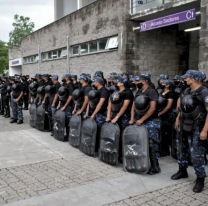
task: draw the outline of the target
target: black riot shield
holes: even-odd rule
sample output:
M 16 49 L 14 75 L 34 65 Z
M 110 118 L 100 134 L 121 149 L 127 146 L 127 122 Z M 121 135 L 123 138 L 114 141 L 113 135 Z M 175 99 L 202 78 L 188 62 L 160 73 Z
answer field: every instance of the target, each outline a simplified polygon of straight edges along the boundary
M 122 139 L 123 147 L 123 166 L 124 170 L 129 172 L 136 173 L 143 173 L 148 171 L 149 167 L 149 143 L 148 132 L 145 126 L 144 125 L 138 126 L 135 123 L 134 125 L 130 125 L 126 127 L 123 133 Z
M 80 114 L 79 116 L 75 114 L 71 117 L 70 123 L 69 138 L 69 144 L 74 147 L 78 148 L 80 146 L 81 132 L 81 128 L 82 120 Z
M 110 122 L 105 122 L 102 126 L 100 136 L 100 146 L 99 155 L 99 159 L 104 162 L 111 165 L 116 166 L 118 165 L 119 146 L 120 130 L 119 126 Z
M 60 141 L 65 141 L 68 139 L 65 139 L 65 112 L 60 110 L 60 109 L 56 111 L 53 115 L 53 122 L 54 122 L 53 126 L 54 138 Z
M 96 143 L 97 129 L 97 125 L 95 121 L 92 121 L 89 117 L 82 122 L 81 135 L 80 150 L 87 155 L 94 157 L 96 156 L 95 151 Z
M 37 108 L 36 113 L 36 121 L 35 128 L 40 131 L 44 131 L 45 114 L 45 109 L 41 106 L 43 105 L 39 105 Z
M 35 128 L 36 124 L 36 108 L 37 108 L 35 103 L 34 103 L 32 104 L 31 105 L 29 110 L 30 116 L 30 126 L 34 128 Z

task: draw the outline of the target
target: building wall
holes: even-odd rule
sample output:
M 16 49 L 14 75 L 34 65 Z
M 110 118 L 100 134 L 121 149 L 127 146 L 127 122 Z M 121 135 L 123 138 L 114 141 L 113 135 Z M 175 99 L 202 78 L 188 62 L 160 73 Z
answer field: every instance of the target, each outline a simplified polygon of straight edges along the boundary
M 201 28 L 200 33 L 199 50 L 199 70 L 205 72 L 207 77 L 208 77 L 208 0 L 201 0 Z
M 172 79 L 176 74 L 181 75 L 188 69 L 188 62 L 189 52 L 188 48 L 189 44 L 188 38 L 189 39 L 188 33 L 185 34 L 183 31 L 179 31 L 177 24 L 172 26 L 166 27 L 159 29 L 143 32 L 139 33 L 139 32 L 135 33 L 135 37 L 131 38 L 135 40 L 133 50 L 134 60 L 132 60 L 135 66 L 134 70 L 131 72 L 136 75 L 138 70 L 141 73 L 150 73 L 152 77 L 152 81 L 156 84 L 158 76 L 162 73 L 167 73 Z
M 22 57 L 21 48 L 22 47 L 16 46 L 10 46 L 9 49 L 9 60 L 12 60 L 17 59 Z
M 71 72 L 69 73 L 78 74 L 84 72 L 93 74 L 97 70 L 103 70 L 106 75 L 113 71 L 121 72 L 126 70 L 127 63 L 125 58 L 126 54 L 126 45 L 121 43 L 126 39 L 127 29 L 132 30 L 132 27 L 126 27 L 130 18 L 129 12 L 129 2 L 125 0 L 100 0 L 81 9 L 49 25 L 39 30 L 24 38 L 21 44 L 23 57 L 37 54 L 37 48 L 39 44 L 41 47 L 41 52 L 44 52 L 64 47 L 66 47 L 66 43 L 67 35 L 69 35 L 70 41 L 70 45 L 73 45 L 114 35 L 119 35 L 119 43 L 118 50 L 104 53 L 75 57 L 70 58 L 70 66 Z M 66 59 L 62 59 L 60 60 L 52 60 L 41 63 L 41 69 L 42 73 L 55 73 L 62 75 L 67 72 Z M 36 72 L 38 67 L 37 64 L 30 64 L 28 65 L 23 65 L 23 73 L 32 75 Z

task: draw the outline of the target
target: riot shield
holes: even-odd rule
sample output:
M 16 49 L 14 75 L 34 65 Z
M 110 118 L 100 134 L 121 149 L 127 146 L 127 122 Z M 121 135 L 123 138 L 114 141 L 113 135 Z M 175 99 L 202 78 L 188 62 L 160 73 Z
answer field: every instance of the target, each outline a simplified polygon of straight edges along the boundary
M 145 126 L 144 125 L 138 126 L 135 123 L 134 125 L 130 125 L 126 127 L 124 131 L 122 136 L 123 152 L 123 166 L 124 170 L 129 172 L 136 173 L 143 173 L 148 171 L 149 167 L 149 143 L 148 132 Z
M 45 109 L 41 106 L 43 105 L 39 105 L 37 108 L 36 113 L 36 119 L 35 128 L 40 131 L 44 131 L 45 114 Z
M 80 114 L 79 116 L 75 114 L 71 117 L 70 123 L 69 134 L 69 144 L 74 147 L 78 148 L 80 146 L 81 132 L 81 128 L 82 120 Z
M 65 136 L 65 112 L 60 110 L 60 109 L 56 111 L 53 115 L 53 122 L 54 122 L 53 126 L 54 138 L 60 141 L 66 141 Z
M 34 128 L 35 128 L 36 124 L 36 104 L 34 103 L 32 104 L 31 105 L 29 110 L 30 116 L 30 126 Z
M 97 134 L 97 125 L 95 121 L 93 121 L 89 118 L 88 118 L 83 121 L 81 131 L 81 135 L 80 150 L 87 155 L 94 157 L 95 157 L 96 138 Z
M 100 142 L 99 159 L 102 161 L 106 163 L 114 166 L 118 165 L 119 144 L 120 133 L 120 129 L 118 125 L 110 122 L 105 122 L 102 126 L 100 136 Z

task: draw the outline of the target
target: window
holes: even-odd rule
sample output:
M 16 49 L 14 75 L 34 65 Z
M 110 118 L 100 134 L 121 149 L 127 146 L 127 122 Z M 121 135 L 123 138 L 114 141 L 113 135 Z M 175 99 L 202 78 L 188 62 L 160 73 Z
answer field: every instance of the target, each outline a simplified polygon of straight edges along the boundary
M 48 53 L 43 53 L 42 56 L 42 60 L 47 60 L 48 58 Z
M 99 51 L 101 51 L 105 50 L 105 49 L 108 39 L 102 39 L 104 40 L 99 40 L 98 43 L 99 47 Z
M 38 62 L 39 60 L 39 56 L 37 55 L 35 59 L 35 62 Z
M 62 49 L 61 52 L 60 57 L 64 57 L 67 56 L 67 49 L 65 48 L 66 49 Z
M 95 52 L 97 52 L 97 41 L 93 41 L 95 42 L 90 42 L 89 45 L 89 51 L 90 53 Z
M 84 54 L 88 53 L 88 44 L 82 44 L 80 47 L 80 54 Z
M 118 47 L 118 37 L 111 37 L 113 38 L 109 38 L 107 43 L 105 49 L 113 49 Z
M 79 46 L 76 46 L 72 48 L 72 54 L 75 55 L 79 55 Z
M 72 49 L 72 56 L 79 55 L 84 55 L 84 54 L 100 52 L 112 49 L 116 49 L 118 46 L 118 36 L 113 36 L 115 37 L 111 37 L 90 42 L 81 44 L 82 45 L 73 46 Z
M 35 63 L 38 61 L 38 55 L 31 55 L 33 56 L 25 57 L 23 58 L 24 64 Z

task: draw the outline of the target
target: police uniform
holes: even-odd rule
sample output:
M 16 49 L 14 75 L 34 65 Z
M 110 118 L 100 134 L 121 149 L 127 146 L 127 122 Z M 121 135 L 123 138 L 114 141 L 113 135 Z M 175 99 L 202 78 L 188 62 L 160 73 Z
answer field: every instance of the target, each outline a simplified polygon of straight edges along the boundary
M 206 144 L 206 140 L 200 140 L 200 134 L 204 127 L 207 114 L 206 108 L 208 107 L 208 88 L 201 86 L 197 89 L 191 92 L 191 88 L 187 88 L 184 92 L 183 96 L 181 98 L 181 108 L 180 125 L 178 130 L 180 131 L 177 140 L 177 146 L 178 158 L 179 170 L 176 174 L 171 177 L 171 179 L 175 180 L 188 177 L 188 174 L 186 170 L 188 166 L 188 148 L 190 148 L 193 165 L 197 178 L 196 184 L 193 189 L 194 192 L 201 192 L 204 186 L 204 178 L 206 177 L 205 168 L 205 160 Z M 182 78 L 190 78 L 196 80 L 194 81 L 199 81 L 200 75 L 198 71 L 191 70 L 186 73 Z
M 10 108 L 9 106 L 10 94 L 8 94 L 8 87 L 10 87 L 10 83 L 7 81 L 7 77 L 2 77 L 3 80 L 5 80 L 3 86 L 3 88 L 1 92 L 1 97 L 3 102 L 2 107 L 3 105 L 2 109 L 3 113 L 2 114 L 4 113 L 4 117 L 9 118 L 10 116 Z
M 61 101 L 60 108 L 64 107 L 67 102 L 69 97 L 71 96 L 72 98 L 72 94 L 74 90 L 74 84 L 72 82 L 66 83 L 59 90 L 58 92 L 60 103 Z M 72 114 L 74 107 L 74 103 L 72 99 L 71 99 L 70 103 L 66 106 L 64 111 L 66 115 L 66 121 L 65 125 L 66 127 L 67 137 L 69 134 L 69 129 L 68 129 L 70 124 L 70 120 L 72 116 Z M 69 74 L 65 74 L 64 78 L 69 78 L 70 80 L 71 76 Z M 66 88 L 64 91 L 63 87 Z
M 170 155 L 170 151 L 169 148 L 171 144 L 173 124 L 175 120 L 175 115 L 173 112 L 173 102 L 172 105 L 170 109 L 165 113 L 161 115 L 160 116 L 161 120 L 162 120 L 161 143 L 161 156 L 168 156 Z M 159 111 L 161 112 L 164 110 L 168 103 L 168 100 L 173 100 L 174 102 L 175 96 L 173 90 L 172 92 L 173 87 L 173 83 L 169 80 L 164 80 L 163 83 L 169 85 L 169 87 L 170 91 L 164 94 L 162 92 L 161 97 L 164 98 L 165 102 L 164 107 Z
M 143 123 L 146 127 L 148 131 L 149 139 L 149 149 L 151 166 L 150 170 L 147 173 L 151 175 L 160 172 L 160 169 L 158 161 L 160 157 L 160 142 L 159 133 L 160 135 L 161 122 L 159 118 L 158 117 L 158 113 L 156 108 L 154 112 L 148 119 L 146 119 Z M 151 101 L 158 102 L 158 96 L 159 98 L 157 91 L 149 86 L 148 87 L 145 91 L 142 91 L 141 89 L 143 85 L 144 84 L 141 83 L 137 84 L 138 90 L 136 94 L 134 103 L 135 107 L 135 116 L 136 120 L 140 120 L 146 113 L 149 109 L 149 106 Z M 150 78 L 149 75 L 145 74 L 141 74 L 137 79 L 135 77 L 135 81 L 146 80 L 144 81 L 150 82 Z M 140 101 L 144 103 L 141 105 Z M 142 98 L 142 101 L 139 99 Z
M 23 86 L 20 82 L 16 81 L 18 78 L 20 81 L 20 77 L 18 76 L 15 77 L 15 84 L 12 85 L 12 93 L 13 101 L 12 99 L 13 103 L 12 101 L 13 107 L 13 119 L 9 122 L 12 123 L 16 122 L 19 124 L 23 123 L 23 117 L 22 108 L 23 102 L 23 98 L 21 97 L 18 102 L 15 102 L 16 99 L 19 98 L 20 94 L 24 92 L 24 90 Z M 19 119 L 18 122 L 17 121 L 17 119 Z
M 88 96 L 89 102 L 90 112 L 91 114 L 89 115 L 92 115 L 96 109 L 98 104 L 99 104 L 100 100 L 101 99 L 105 99 L 105 100 L 102 106 L 98 112 L 95 115 L 94 119 L 98 127 L 97 128 L 97 138 L 95 151 L 98 152 L 100 140 L 100 134 L 101 128 L 106 119 L 107 115 L 107 110 L 109 97 L 109 93 L 107 89 L 106 88 L 102 86 L 99 90 L 94 90 L 90 92 L 89 92 Z M 102 85 L 104 85 L 104 80 L 101 78 L 100 77 L 96 77 L 94 81 L 94 82 L 98 82 Z

